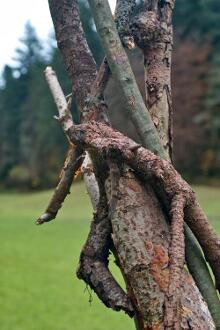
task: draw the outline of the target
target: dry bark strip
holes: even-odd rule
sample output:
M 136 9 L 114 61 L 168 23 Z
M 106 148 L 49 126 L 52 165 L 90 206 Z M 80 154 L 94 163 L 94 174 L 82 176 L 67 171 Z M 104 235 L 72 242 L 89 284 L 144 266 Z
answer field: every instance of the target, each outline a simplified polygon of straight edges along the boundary
M 170 205 L 174 197 L 180 194 L 186 199 L 185 221 L 189 226 L 198 240 L 203 249 L 205 255 L 213 270 L 216 280 L 216 287 L 220 291 L 220 267 L 218 267 L 220 259 L 220 241 L 213 228 L 209 223 L 206 216 L 202 211 L 196 199 L 195 194 L 190 186 L 181 177 L 171 164 L 171 163 L 158 157 L 150 151 L 142 147 L 130 139 L 115 131 L 109 127 L 100 123 L 93 122 L 83 125 L 79 125 L 71 128 L 68 133 L 73 142 L 78 143 L 90 150 L 95 150 L 103 156 L 112 152 L 115 155 L 119 154 L 122 160 L 134 169 L 138 174 L 152 183 L 155 190 L 160 196 L 162 202 L 165 206 Z

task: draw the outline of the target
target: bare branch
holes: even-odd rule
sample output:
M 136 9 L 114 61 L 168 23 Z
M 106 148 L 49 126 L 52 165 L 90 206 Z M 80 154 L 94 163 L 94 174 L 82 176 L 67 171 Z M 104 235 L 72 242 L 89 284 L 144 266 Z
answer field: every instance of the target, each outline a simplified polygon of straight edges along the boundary
M 69 128 L 73 125 L 73 121 L 72 116 L 65 97 L 57 78 L 55 71 L 50 67 L 48 66 L 45 70 L 45 77 L 48 84 L 53 97 L 58 110 L 59 116 L 57 119 L 59 120 L 62 126 L 65 133 L 65 135 Z M 68 134 L 67 137 L 68 139 Z
M 82 168 L 87 189 L 94 209 L 96 209 L 98 203 L 99 197 L 99 191 L 98 187 L 93 171 L 91 160 L 87 152 L 84 161 L 83 160 L 83 151 L 81 147 L 73 145 L 69 139 L 68 132 L 69 128 L 73 126 L 73 122 L 71 113 L 67 102 L 61 87 L 58 81 L 56 74 L 51 67 L 47 67 L 45 71 L 45 76 L 49 86 L 56 105 L 58 110 L 59 115 L 58 119 L 62 126 L 68 140 L 70 144 L 68 153 L 65 161 L 60 180 L 57 186 L 46 210 L 44 214 L 39 217 L 35 223 L 39 225 L 52 220 L 56 217 L 58 211 L 61 207 L 66 197 L 70 192 L 70 188 L 73 181 L 74 176 L 76 172 L 80 167 L 83 164 Z
M 70 144 L 70 146 L 61 175 L 61 178 L 55 190 L 47 208 L 44 214 L 39 217 L 35 223 L 39 225 L 52 220 L 56 217 L 58 210 L 62 207 L 62 203 L 63 203 L 66 197 L 70 192 L 70 188 L 74 177 L 74 175 L 81 165 L 83 160 L 82 153 L 83 155 L 82 149 L 78 146 L 76 147 Z
M 85 157 L 85 158 L 81 167 L 81 171 L 83 175 L 84 180 L 88 194 L 90 197 L 93 208 L 94 211 L 95 209 L 96 211 L 99 200 L 99 188 L 94 174 L 92 162 L 88 152 L 86 152 Z

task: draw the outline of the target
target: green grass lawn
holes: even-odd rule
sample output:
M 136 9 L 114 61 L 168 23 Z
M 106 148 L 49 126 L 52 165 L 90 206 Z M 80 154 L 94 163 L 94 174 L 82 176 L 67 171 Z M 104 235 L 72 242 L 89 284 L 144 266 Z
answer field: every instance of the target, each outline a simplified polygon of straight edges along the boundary
M 90 293 L 86 289 L 85 284 L 77 279 L 75 273 L 77 266 L 80 250 L 86 238 L 92 213 L 85 190 L 82 184 L 77 184 L 72 187 L 72 192 L 65 203 L 56 220 L 42 226 L 35 226 L 34 221 L 44 210 L 52 191 L 46 192 L 21 194 L 11 193 L 0 193 L 0 262 L 1 266 L 0 273 L 0 330 L 110 330 L 114 329 L 121 330 L 134 329 L 133 322 L 123 313 L 116 313 L 104 307 L 96 297 L 93 292 L 92 297 L 92 304 L 89 303 Z M 196 187 L 200 201 L 216 228 L 220 233 L 220 189 L 203 187 Z M 117 277 L 120 277 L 116 267 L 112 266 Z

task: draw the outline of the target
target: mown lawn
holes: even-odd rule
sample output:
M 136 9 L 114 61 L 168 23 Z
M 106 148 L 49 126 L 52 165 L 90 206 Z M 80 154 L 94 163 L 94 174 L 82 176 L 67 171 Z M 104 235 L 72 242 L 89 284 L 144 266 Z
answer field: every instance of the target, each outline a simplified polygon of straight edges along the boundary
M 85 190 L 82 184 L 78 184 L 73 187 L 71 194 L 68 198 L 56 221 L 40 226 L 35 226 L 34 221 L 43 211 L 51 194 L 51 191 L 38 193 L 19 194 L 13 193 L 0 193 L 0 200 L 0 301 L 0 330 L 110 330 L 114 329 L 121 330 L 134 329 L 133 322 L 122 313 L 117 313 L 105 308 L 92 293 L 92 302 L 89 304 L 90 294 L 83 282 L 76 278 L 75 272 L 81 247 L 86 238 L 92 213 Z M 200 201 L 216 228 L 220 233 L 220 188 L 196 187 Z M 116 276 L 120 277 L 116 267 L 112 266 Z

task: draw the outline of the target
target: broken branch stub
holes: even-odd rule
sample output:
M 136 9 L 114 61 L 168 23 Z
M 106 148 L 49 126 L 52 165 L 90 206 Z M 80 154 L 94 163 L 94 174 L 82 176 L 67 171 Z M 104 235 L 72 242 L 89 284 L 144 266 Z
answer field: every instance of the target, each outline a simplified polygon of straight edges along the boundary
M 72 144 L 67 133 L 69 128 L 73 126 L 73 121 L 70 109 L 56 75 L 55 71 L 50 67 L 45 68 L 45 77 L 48 84 L 58 110 L 59 115 L 58 119 L 62 126 L 64 132 L 69 142 L 69 150 L 61 173 L 61 177 L 45 212 L 36 220 L 36 224 L 40 225 L 46 222 L 53 220 L 56 216 L 64 201 L 66 197 L 70 192 L 70 188 L 72 184 L 75 174 L 82 164 L 82 172 L 84 177 L 87 190 L 91 199 L 92 204 L 94 209 L 96 209 L 98 203 L 99 197 L 99 191 L 97 183 L 93 172 L 93 168 L 91 160 L 87 152 L 84 159 L 83 153 L 83 149 L 79 146 Z

